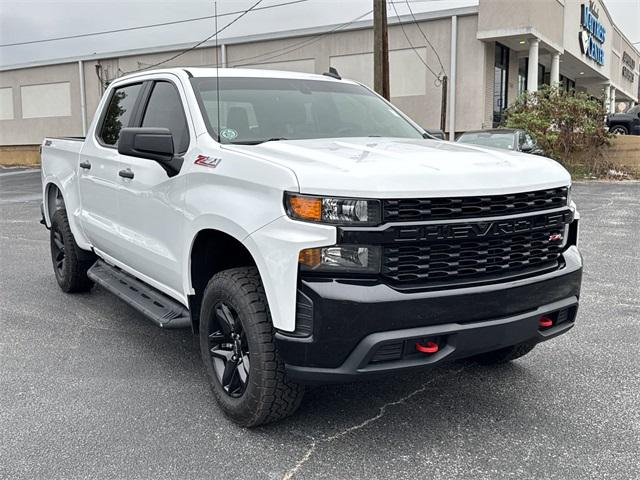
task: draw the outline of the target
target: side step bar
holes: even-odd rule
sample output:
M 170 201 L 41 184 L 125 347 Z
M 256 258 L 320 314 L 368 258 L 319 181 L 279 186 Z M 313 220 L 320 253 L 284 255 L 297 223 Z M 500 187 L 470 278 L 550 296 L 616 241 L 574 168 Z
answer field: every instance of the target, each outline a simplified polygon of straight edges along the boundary
M 102 260 L 98 260 L 87 272 L 89 278 L 124 301 L 147 317 L 160 327 L 167 328 L 184 328 L 192 326 L 189 313 L 184 306 L 150 286 L 120 269 L 109 265 Z

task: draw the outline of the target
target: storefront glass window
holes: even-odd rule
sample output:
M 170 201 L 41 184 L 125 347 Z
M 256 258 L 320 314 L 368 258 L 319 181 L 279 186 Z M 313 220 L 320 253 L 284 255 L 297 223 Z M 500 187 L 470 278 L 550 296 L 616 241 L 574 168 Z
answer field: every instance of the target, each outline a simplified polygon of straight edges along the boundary
M 528 65 L 528 58 L 520 58 L 518 62 L 518 86 L 517 88 L 518 96 L 522 95 L 526 91 L 527 87 Z

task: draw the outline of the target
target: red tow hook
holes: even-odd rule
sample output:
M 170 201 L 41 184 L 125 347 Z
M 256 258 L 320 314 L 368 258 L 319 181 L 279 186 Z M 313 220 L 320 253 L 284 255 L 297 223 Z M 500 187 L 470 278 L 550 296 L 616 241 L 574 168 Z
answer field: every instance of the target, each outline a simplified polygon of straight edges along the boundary
M 553 320 L 547 317 L 544 317 L 544 316 L 539 319 L 539 326 L 542 328 L 548 328 L 552 326 L 553 326 Z
M 438 352 L 439 348 L 438 344 L 435 344 L 437 343 L 430 341 L 428 341 L 423 344 L 422 344 L 418 342 L 415 344 L 416 349 L 421 352 L 426 353 L 432 354 Z

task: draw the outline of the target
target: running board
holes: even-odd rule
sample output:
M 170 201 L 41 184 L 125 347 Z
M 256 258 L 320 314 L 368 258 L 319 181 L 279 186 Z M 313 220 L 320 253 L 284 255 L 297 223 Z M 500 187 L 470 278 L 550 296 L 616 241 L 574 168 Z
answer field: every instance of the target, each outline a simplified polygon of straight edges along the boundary
M 115 295 L 148 318 L 162 328 L 184 328 L 192 326 L 189 313 L 184 306 L 152 287 L 120 269 L 109 265 L 102 260 L 98 260 L 87 272 L 88 277 L 96 283 Z

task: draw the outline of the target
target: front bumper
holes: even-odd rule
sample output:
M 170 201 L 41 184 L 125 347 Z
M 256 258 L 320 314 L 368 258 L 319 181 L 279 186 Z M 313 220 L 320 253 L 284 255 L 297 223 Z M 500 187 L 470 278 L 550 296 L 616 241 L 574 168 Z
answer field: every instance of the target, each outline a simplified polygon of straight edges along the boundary
M 535 343 L 547 340 L 567 331 L 573 326 L 578 304 L 582 272 L 582 259 L 576 247 L 571 245 L 563 254 L 564 267 L 539 276 L 514 281 L 474 287 L 426 292 L 405 293 L 379 283 L 305 279 L 301 282 L 299 294 L 308 323 L 310 336 L 297 336 L 283 332 L 275 333 L 278 350 L 286 365 L 287 373 L 292 380 L 303 383 L 329 383 L 353 380 L 373 375 L 418 367 L 426 367 L 525 342 Z M 416 351 L 415 342 L 435 339 L 440 347 L 437 353 L 427 355 Z M 538 319 L 544 315 L 558 319 L 551 328 L 541 330 Z

